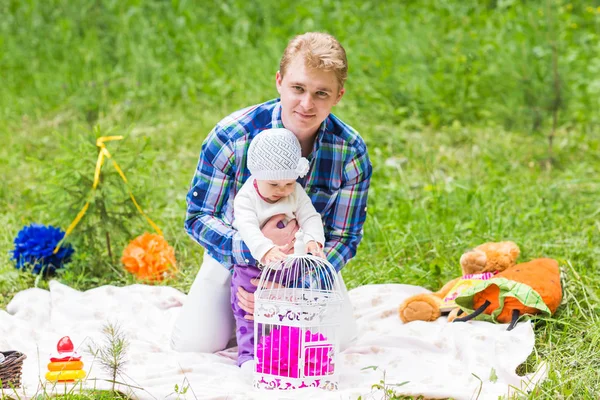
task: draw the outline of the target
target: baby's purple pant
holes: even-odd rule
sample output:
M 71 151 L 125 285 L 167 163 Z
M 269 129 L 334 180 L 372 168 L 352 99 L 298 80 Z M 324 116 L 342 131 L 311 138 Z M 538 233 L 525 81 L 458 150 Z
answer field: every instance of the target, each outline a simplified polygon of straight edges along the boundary
M 238 304 L 237 291 L 240 286 L 250 293 L 255 293 L 257 286 L 251 284 L 250 279 L 259 278 L 261 274 L 261 270 L 254 266 L 238 265 L 234 265 L 234 270 L 231 281 L 231 302 L 233 313 L 236 323 L 236 336 L 238 347 L 238 366 L 240 366 L 245 362 L 254 358 L 254 321 L 243 318 L 247 314 Z M 296 282 L 299 270 L 294 262 L 284 271 L 278 271 L 268 277 L 285 286 L 298 287 L 296 284 L 290 284 L 290 282 Z
M 254 358 L 254 321 L 243 318 L 247 313 L 238 305 L 237 292 L 239 287 L 244 288 L 247 292 L 252 293 L 256 292 L 257 287 L 251 284 L 250 280 L 259 277 L 261 272 L 258 268 L 253 266 L 235 265 L 233 275 L 231 281 L 231 302 L 233 313 L 236 323 L 236 335 L 238 347 L 238 366 L 240 366 L 245 362 Z

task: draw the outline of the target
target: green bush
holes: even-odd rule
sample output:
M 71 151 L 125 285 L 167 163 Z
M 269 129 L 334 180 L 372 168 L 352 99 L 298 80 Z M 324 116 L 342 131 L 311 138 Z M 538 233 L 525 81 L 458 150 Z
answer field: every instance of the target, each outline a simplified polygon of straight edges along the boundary
M 87 280 L 93 280 L 101 277 L 122 280 L 124 273 L 120 266 L 120 259 L 123 248 L 135 237 L 146 231 L 153 230 L 136 208 L 130 196 L 130 190 L 143 210 L 147 200 L 144 188 L 152 186 L 152 175 L 132 176 L 128 172 L 134 170 L 149 170 L 155 154 L 147 145 L 148 140 L 138 141 L 129 139 L 126 131 L 123 141 L 104 142 L 112 158 L 104 157 L 104 164 L 100 170 L 98 185 L 95 190 L 92 189 L 98 160 L 99 149 L 96 145 L 96 138 L 103 136 L 115 136 L 119 132 L 103 132 L 96 126 L 93 132 L 69 137 L 58 132 L 56 136 L 57 156 L 52 160 L 54 164 L 41 192 L 43 200 L 33 206 L 33 213 L 39 215 L 46 215 L 50 222 L 66 230 L 88 201 L 89 206 L 66 240 L 72 244 L 76 250 L 73 261 L 65 271 L 67 279 L 80 275 L 85 275 Z M 120 168 L 129 182 L 125 183 L 113 165 L 114 160 Z M 47 168 L 47 160 L 43 158 L 37 161 L 39 169 Z

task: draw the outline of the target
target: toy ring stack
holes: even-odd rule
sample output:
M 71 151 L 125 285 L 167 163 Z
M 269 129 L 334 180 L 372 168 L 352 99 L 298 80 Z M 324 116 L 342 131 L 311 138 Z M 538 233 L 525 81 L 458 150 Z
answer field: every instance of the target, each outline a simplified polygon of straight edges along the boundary
M 65 382 L 71 382 L 85 378 L 86 374 L 83 370 L 83 363 L 80 356 L 74 351 L 74 346 L 68 335 L 58 340 L 57 347 L 58 354 L 52 354 L 48 366 L 48 371 L 45 376 L 48 381 Z

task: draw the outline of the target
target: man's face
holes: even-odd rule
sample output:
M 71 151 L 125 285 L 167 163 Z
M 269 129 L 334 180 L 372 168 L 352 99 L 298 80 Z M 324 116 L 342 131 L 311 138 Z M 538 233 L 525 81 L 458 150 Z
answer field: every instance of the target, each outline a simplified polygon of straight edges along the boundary
M 331 71 L 325 71 L 306 67 L 304 60 L 301 55 L 297 55 L 288 66 L 284 77 L 278 71 L 276 75 L 276 85 L 281 99 L 283 125 L 301 139 L 314 134 L 325 119 L 330 113 L 333 106 L 337 104 L 344 94 L 344 89 L 339 87 L 335 73 Z

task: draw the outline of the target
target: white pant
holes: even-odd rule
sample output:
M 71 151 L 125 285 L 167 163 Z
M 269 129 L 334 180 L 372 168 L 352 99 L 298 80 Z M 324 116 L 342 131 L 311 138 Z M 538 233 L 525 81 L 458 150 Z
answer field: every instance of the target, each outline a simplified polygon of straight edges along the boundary
M 225 349 L 229 341 L 235 337 L 235 322 L 231 306 L 230 295 L 231 274 L 225 267 L 205 252 L 203 263 L 192 285 L 174 326 L 171 338 L 171 346 L 174 350 L 184 352 L 202 352 L 211 353 Z M 339 332 L 341 350 L 346 349 L 357 336 L 357 327 L 353 315 L 353 311 L 346 287 L 339 272 L 343 298 L 341 326 Z

